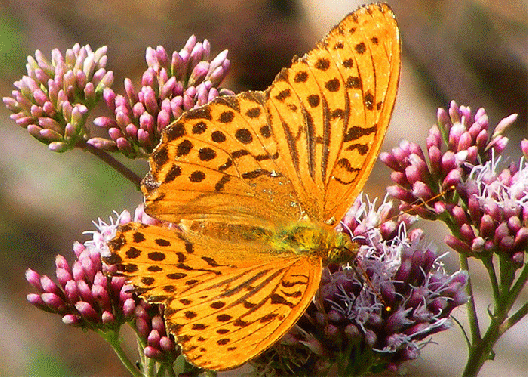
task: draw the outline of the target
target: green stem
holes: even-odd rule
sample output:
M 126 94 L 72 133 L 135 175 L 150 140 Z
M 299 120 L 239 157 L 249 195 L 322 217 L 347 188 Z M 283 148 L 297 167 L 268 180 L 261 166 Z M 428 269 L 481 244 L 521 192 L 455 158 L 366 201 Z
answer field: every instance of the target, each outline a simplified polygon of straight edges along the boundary
M 167 365 L 167 373 L 169 377 L 176 377 L 176 375 L 174 371 L 174 365 L 175 364 L 171 363 Z
M 109 343 L 119 358 L 122 363 L 127 369 L 131 374 L 132 376 L 137 377 L 141 377 L 142 375 L 133 362 L 129 359 L 121 346 L 121 341 L 119 335 L 119 330 L 110 330 L 105 332 L 98 330 L 97 332 Z
M 506 332 L 506 331 L 512 327 L 522 319 L 528 314 L 528 303 L 525 303 L 520 309 L 506 320 L 501 326 L 499 332 L 500 336 Z
M 451 315 L 450 317 L 459 327 L 463 334 L 464 338 L 466 342 L 466 345 L 468 349 L 469 350 L 471 346 L 471 342 L 469 338 L 468 334 L 462 323 L 455 317 Z
M 156 372 L 157 368 L 157 363 L 154 359 L 150 358 L 144 357 L 145 365 L 144 363 L 145 367 L 146 376 L 153 376 L 158 374 Z
M 510 294 L 510 288 L 512 287 L 515 276 L 515 269 L 512 264 L 510 260 L 508 260 L 504 255 L 500 255 L 500 270 L 501 288 L 503 291 L 501 292 L 502 296 L 508 298 Z
M 158 369 L 157 373 L 154 375 L 157 377 L 161 377 L 165 375 L 166 367 L 163 363 L 162 363 Z
M 525 266 L 519 277 L 514 285 L 515 267 L 510 261 L 503 258 L 500 264 L 500 275 L 501 279 L 500 286 L 496 288 L 498 291 L 498 295 L 495 300 L 494 312 L 490 313 L 491 322 L 484 336 L 480 341 L 474 342 L 470 348 L 469 356 L 463 376 L 476 376 L 485 362 L 493 357 L 493 348 L 498 339 L 512 326 L 528 313 L 528 304 L 526 304 L 509 319 L 508 314 L 511 310 L 521 291 L 521 289 L 525 284 L 528 277 L 528 272 Z M 489 260 L 486 266 L 491 278 L 496 273 L 491 274 L 492 264 Z
M 504 302 L 504 306 L 509 308 L 510 311 L 521 291 L 525 286 L 528 279 L 528 265 L 524 265 L 517 279 L 514 284 L 511 284 L 511 289 L 508 293 Z M 528 303 L 525 303 L 519 310 L 508 318 L 501 326 L 500 334 L 502 334 L 522 319 L 526 315 L 528 314 Z
M 511 310 L 510 300 L 500 300 L 496 303 L 495 312 L 490 316 L 491 321 L 484 337 L 478 342 L 473 344 L 470 350 L 469 356 L 466 364 L 466 368 L 463 375 L 468 377 L 477 375 L 483 365 L 487 360 L 492 359 L 493 348 L 496 342 L 504 332 L 503 326 L 507 319 L 510 308 Z
M 493 347 L 495 343 L 500 336 L 500 323 L 503 319 L 494 316 L 486 333 L 482 339 L 476 343 L 473 344 L 470 350 L 463 376 L 468 377 L 476 376 L 485 362 L 490 359 Z
M 87 151 L 98 157 L 117 171 L 134 184 L 139 191 L 141 182 L 141 178 L 131 170 L 108 153 L 105 151 L 97 148 L 81 140 L 76 146 Z
M 528 264 L 525 264 L 522 269 L 516 281 L 511 290 L 511 294 L 516 297 L 519 295 L 521 290 L 525 287 L 526 283 L 528 280 Z
M 480 328 L 477 314 L 476 309 L 472 287 L 471 279 L 469 279 L 465 289 L 469 299 L 466 305 L 471 337 L 471 344 L 474 344 L 480 341 L 481 337 Z M 463 270 L 469 273 L 469 266 L 467 257 L 459 253 L 460 257 L 460 265 Z
M 493 292 L 494 301 L 496 302 L 498 301 L 500 296 L 501 296 L 501 292 L 499 288 L 500 285 L 495 272 L 495 268 L 493 262 L 492 257 L 485 257 L 487 258 L 482 258 L 481 260 L 486 269 L 488 273 L 488 275 Z
M 130 323 L 129 323 L 132 328 L 136 334 L 138 350 L 138 354 L 140 355 L 141 361 L 141 367 L 144 376 L 151 376 L 160 375 L 156 373 L 157 362 L 153 359 L 145 356 L 144 349 L 147 345 L 145 340 L 139 333 L 136 327 Z

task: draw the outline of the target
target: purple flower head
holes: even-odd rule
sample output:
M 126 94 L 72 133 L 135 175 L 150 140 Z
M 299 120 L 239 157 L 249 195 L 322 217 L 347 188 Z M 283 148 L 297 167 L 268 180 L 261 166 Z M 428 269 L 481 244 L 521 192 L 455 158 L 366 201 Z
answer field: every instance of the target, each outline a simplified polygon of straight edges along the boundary
M 321 375 L 337 365 L 339 375 L 359 375 L 380 366 L 386 369 L 395 369 L 405 361 L 417 358 L 430 335 L 450 327 L 449 317 L 454 308 L 465 303 L 468 298 L 463 292 L 469 276 L 463 271 L 451 275 L 446 274 L 435 252 L 423 242 L 423 234 L 420 229 L 406 230 L 413 223 L 413 218 L 407 215 L 397 218 L 393 215 L 396 211 L 391 203 L 385 202 L 376 210 L 373 204 L 359 198 L 343 220 L 340 229 L 349 233 L 358 246 L 358 255 L 353 265 L 331 265 L 324 269 L 318 293 L 304 315 L 293 329 L 276 345 L 254 361 L 257 373 L 273 369 L 278 376 L 284 373 L 306 375 Z
M 96 225 L 97 231 L 84 232 L 93 237 L 83 244 L 75 243 L 73 249 L 76 258 L 71 266 L 61 254 L 56 257 L 56 282 L 46 276 L 41 276 L 31 268 L 26 271 L 26 279 L 38 293 L 29 293 L 27 297 L 29 302 L 43 310 L 61 315 L 64 323 L 96 331 L 105 334 L 119 331 L 120 326 L 127 323 L 133 327 L 138 337 L 138 343 L 145 357 L 165 365 L 159 368 L 172 368 L 173 363 L 180 354 L 179 349 L 172 335 L 166 332 L 162 305 L 150 304 L 134 295 L 134 286 L 126 283 L 125 278 L 117 275 L 115 266 L 102 263 L 101 257 L 109 255 L 108 242 L 115 237 L 117 227 L 132 221 L 148 224 L 159 224 L 159 221 L 147 215 L 141 203 L 132 217 L 126 210 L 117 215 L 117 219 L 110 218 L 109 224 L 99 220 Z M 142 358 L 141 370 L 145 370 L 153 366 Z
M 28 301 L 43 310 L 61 315 L 64 323 L 95 330 L 96 329 L 114 328 L 133 317 L 138 300 L 132 295 L 133 287 L 125 282 L 125 278 L 118 276 L 111 276 L 115 268 L 102 263 L 101 256 L 109 253 L 107 243 L 115 236 L 117 225 L 129 223 L 132 219 L 128 212 L 124 211 L 108 224 L 100 220 L 96 225 L 97 231 L 85 232 L 92 235 L 92 239 L 82 244 L 77 242 L 73 246 L 75 258 L 71 265 L 64 256 L 58 255 L 55 260 L 56 270 L 56 283 L 46 275 L 41 276 L 29 268 L 26 273 L 26 279 L 38 292 L 28 294 Z M 136 211 L 135 220 L 147 223 L 157 221 L 145 215 L 142 205 Z
M 508 141 L 501 133 L 516 119 L 516 115 L 512 115 L 502 120 L 497 126 L 494 133 L 490 136 L 488 118 L 484 109 L 479 109 L 474 115 L 468 107 L 458 106 L 455 102 L 451 102 L 450 110 L 438 109 L 438 123 L 430 129 L 426 144 L 426 154 L 418 144 L 404 141 L 389 153 L 384 152 L 380 154 L 380 158 L 393 172 L 390 177 L 397 184 L 388 188 L 390 195 L 402 201 L 400 210 L 411 212 L 428 219 L 437 219 L 449 207 L 448 203 L 452 200 L 462 181 L 466 179 L 471 172 L 474 166 L 485 163 L 494 155 L 498 156 L 504 149 Z
M 4 97 L 3 100 L 7 108 L 12 112 L 11 118 L 19 125 L 27 129 L 30 134 L 38 140 L 48 145 L 51 150 L 61 152 L 75 147 L 77 143 L 87 137 L 87 131 L 85 125 L 89 110 L 93 108 L 98 99 L 102 97 L 103 91 L 112 85 L 113 73 L 105 69 L 107 59 L 105 46 L 93 52 L 89 45 L 81 46 L 77 44 L 71 49 L 67 49 L 65 56 L 57 49 L 53 49 L 51 62 L 45 58 L 41 52 L 37 50 L 34 57 L 28 55 L 27 75 L 14 83 L 16 90 L 12 91 L 12 97 Z
M 163 313 L 163 305 L 150 304 L 142 300 L 135 308 L 135 320 L 133 325 L 143 347 L 143 352 L 146 357 L 154 359 L 161 362 L 166 362 L 172 364 L 180 354 L 177 343 L 174 340 L 173 336 L 167 333 Z
M 521 149 L 523 153 L 525 159 L 528 160 L 528 139 L 523 139 L 521 142 Z
M 148 156 L 159 142 L 162 130 L 181 115 L 185 111 L 206 104 L 221 94 L 233 94 L 232 92 L 218 87 L 225 77 L 230 67 L 230 62 L 227 58 L 227 49 L 210 60 L 210 46 L 209 41 L 197 42 L 196 37 L 192 36 L 181 51 L 168 54 L 163 47 L 147 48 L 146 55 L 147 68 L 142 77 L 141 86 L 138 90 L 130 79 L 125 79 L 125 95 L 117 95 L 110 89 L 105 90 L 104 97 L 107 105 L 113 113 L 114 117 L 99 117 L 94 120 L 95 125 L 107 129 L 109 138 L 92 138 L 87 142 L 96 147 L 107 150 L 118 150 L 131 158 Z
M 522 266 L 524 259 L 524 254 L 528 246 L 528 164 L 522 158 L 518 165 L 513 164 L 501 171 L 498 167 L 499 160 L 492 159 L 485 164 L 475 167 L 468 178 L 461 186 L 463 206 L 468 208 L 467 214 L 456 216 L 458 207 L 454 207 L 451 212 L 458 221 L 460 228 L 460 234 L 449 236 L 446 242 L 457 251 L 476 256 L 485 256 L 491 253 L 497 253 L 505 256 L 517 265 Z

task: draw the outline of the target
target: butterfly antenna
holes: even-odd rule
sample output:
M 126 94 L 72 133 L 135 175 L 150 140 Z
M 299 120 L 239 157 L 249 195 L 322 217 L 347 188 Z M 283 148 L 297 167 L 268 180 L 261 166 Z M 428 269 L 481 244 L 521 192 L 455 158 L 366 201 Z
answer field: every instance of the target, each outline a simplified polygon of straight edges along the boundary
M 426 200 L 424 200 L 420 198 L 416 199 L 413 203 L 409 203 L 409 205 L 414 207 L 404 211 L 402 212 L 411 215 L 414 210 L 415 212 L 417 208 L 426 207 L 428 206 L 428 204 L 443 196 L 447 193 L 453 191 L 455 191 L 456 187 L 455 185 L 451 185 L 445 189 L 441 191 L 441 192 Z M 391 217 L 390 220 L 395 220 L 401 215 L 399 214 L 398 214 Z
M 424 207 L 428 205 L 428 203 L 429 203 L 435 200 L 440 197 L 444 196 L 447 193 L 451 191 L 455 191 L 456 187 L 455 185 L 450 185 L 450 186 L 443 190 L 438 194 L 426 200 L 420 199 L 418 200 L 422 201 L 420 203 L 416 203 L 416 207 Z

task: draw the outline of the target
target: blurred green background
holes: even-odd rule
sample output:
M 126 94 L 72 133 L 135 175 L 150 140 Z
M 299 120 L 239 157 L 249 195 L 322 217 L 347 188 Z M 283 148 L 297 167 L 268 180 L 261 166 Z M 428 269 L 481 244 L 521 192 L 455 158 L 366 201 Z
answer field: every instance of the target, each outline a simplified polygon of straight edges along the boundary
M 99 217 L 106 219 L 115 211 L 132 210 L 142 199 L 129 182 L 87 153 L 77 151 L 54 155 L 10 120 L 8 111 L 0 105 L 0 177 L 0 375 L 65 376 L 126 376 L 127 372 L 107 345 L 96 335 L 63 325 L 59 317 L 37 310 L 25 301 L 30 288 L 23 276 L 27 267 L 54 276 L 54 256 L 60 253 L 72 260 L 72 242 L 87 240 L 82 231 L 95 229 L 91 222 Z M 211 42 L 214 54 L 228 48 L 232 69 L 225 86 L 236 91 L 266 88 L 282 67 L 288 65 L 292 57 L 308 51 L 342 18 L 362 3 L 354 1 L 279 0 L 127 1 L 1 0 L 0 5 L 0 92 L 5 97 L 13 88 L 12 83 L 25 73 L 26 56 L 39 49 L 48 57 L 53 47 L 64 51 L 75 43 L 90 44 L 94 49 L 108 45 L 108 69 L 115 72 L 114 90 L 122 92 L 124 76 L 138 82 L 145 67 L 144 54 L 147 46 L 163 45 L 167 51 L 180 50 L 191 33 Z M 519 119 L 507 134 L 512 140 L 506 154 L 515 160 L 521 155 L 517 142 L 527 136 L 528 100 L 528 1 L 452 0 L 395 0 L 389 2 L 397 16 L 403 38 L 403 68 L 399 95 L 384 149 L 392 148 L 403 138 L 424 145 L 428 129 L 435 121 L 436 107 L 447 107 L 451 98 L 474 109 L 486 107 L 492 125 L 511 113 L 519 113 Z M 434 338 L 437 343 L 426 346 L 420 359 L 406 367 L 408 375 L 450 376 L 459 374 L 465 361 L 466 353 L 460 329 L 455 328 Z M 481 376 L 525 376 L 528 369 L 527 319 L 505 335 L 496 349 L 496 361 L 486 364 Z M 365 190 L 371 197 L 382 196 L 388 181 L 388 170 L 378 164 Z M 436 243 L 442 253 L 448 250 L 442 242 L 445 229 L 434 224 L 424 224 L 428 239 Z M 141 176 L 148 170 L 146 161 L 126 161 Z M 483 317 L 489 300 L 485 291 L 477 293 Z M 133 338 L 128 334 L 125 347 L 133 354 L 135 347 Z M 449 270 L 455 267 L 456 255 L 445 258 Z M 460 309 L 455 314 L 464 322 L 465 313 Z

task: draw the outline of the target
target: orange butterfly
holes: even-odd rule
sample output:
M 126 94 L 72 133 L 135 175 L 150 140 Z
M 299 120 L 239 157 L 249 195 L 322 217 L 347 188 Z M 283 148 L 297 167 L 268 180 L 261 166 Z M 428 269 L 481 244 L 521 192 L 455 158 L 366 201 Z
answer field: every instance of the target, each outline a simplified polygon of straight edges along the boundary
M 214 370 L 235 368 L 258 355 L 279 340 L 303 314 L 318 289 L 323 266 L 329 262 L 353 260 L 357 249 L 346 235 L 335 232 L 334 228 L 363 186 L 375 162 L 393 110 L 400 72 L 400 47 L 399 32 L 393 13 L 385 3 L 364 6 L 346 17 L 310 53 L 294 60 L 290 68 L 283 69 L 265 92 L 247 92 L 234 96 L 218 98 L 206 106 L 189 111 L 165 130 L 160 144 L 151 156 L 150 171 L 143 183 L 147 211 L 151 216 L 178 225 L 172 228 L 131 223 L 121 227 L 110 245 L 112 255 L 106 261 L 119 264 L 122 272 L 146 300 L 164 304 L 167 328 L 176 338 L 188 360 L 199 367 Z

